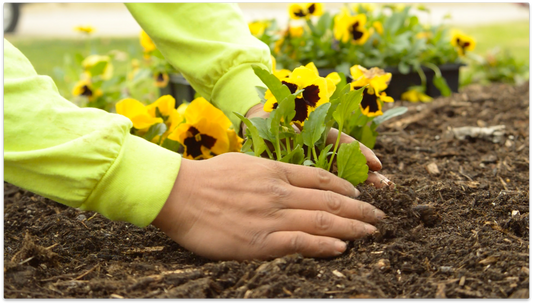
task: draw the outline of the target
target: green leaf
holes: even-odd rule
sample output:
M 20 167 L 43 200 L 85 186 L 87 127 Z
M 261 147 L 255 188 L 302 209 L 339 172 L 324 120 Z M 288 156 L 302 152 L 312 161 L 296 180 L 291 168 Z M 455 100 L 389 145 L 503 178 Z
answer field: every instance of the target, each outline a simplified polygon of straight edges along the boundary
M 280 102 L 278 100 L 278 107 L 271 112 L 270 119 L 272 117 L 270 131 L 271 129 L 272 134 L 276 134 L 279 132 L 279 128 L 282 120 L 287 123 L 291 121 L 294 117 L 296 113 L 295 108 L 295 95 L 290 94 Z
M 399 68 L 400 73 L 404 74 L 408 74 L 410 72 L 410 68 L 409 64 L 406 63 L 402 61 L 400 61 L 398 65 L 398 70 Z
M 374 148 L 375 143 L 378 135 L 379 135 L 377 131 L 374 130 L 378 126 L 373 123 L 372 122 L 371 126 L 365 125 L 361 128 L 361 134 L 360 138 L 358 138 L 359 142 L 371 149 Z
M 377 126 L 385 121 L 397 116 L 401 115 L 407 112 L 408 108 L 406 107 L 402 106 L 387 110 L 383 115 L 374 118 L 373 121 Z
M 435 76 L 433 79 L 433 83 L 440 91 L 443 97 L 444 96 L 449 96 L 451 95 L 451 91 L 445 79 L 441 76 L 439 77 Z
M 315 166 L 320 168 L 327 169 L 328 164 L 327 157 L 329 155 L 333 153 L 328 151 L 332 150 L 333 144 L 329 144 L 323 149 L 321 151 L 318 157 L 318 159 Z
M 359 184 L 364 182 L 368 177 L 368 167 L 366 163 L 366 159 L 360 150 L 360 146 L 358 141 L 354 141 L 348 144 L 342 144 L 339 149 L 337 156 L 337 160 L 338 176 L 347 180 L 355 186 Z
M 241 148 L 241 152 L 245 153 L 248 152 L 252 152 L 253 154 L 252 148 L 251 150 L 252 146 L 252 141 L 251 139 L 247 139 L 244 143 Z
M 249 119 L 240 114 L 236 112 L 232 112 L 243 121 L 247 127 L 247 131 L 246 132 L 250 134 L 252 138 L 253 144 L 253 148 L 255 156 L 260 157 L 260 155 L 264 152 L 267 147 L 264 141 L 259 134 L 258 130 L 257 129 Z
M 321 137 L 326 127 L 324 121 L 331 105 L 330 103 L 325 103 L 310 113 L 308 121 L 306 121 L 303 127 L 302 134 L 304 144 L 310 148 L 314 148 L 315 144 Z
M 359 106 L 362 100 L 363 92 L 366 87 L 362 87 L 361 89 L 355 90 L 350 91 L 348 94 L 342 95 L 340 99 L 340 103 L 337 107 L 332 116 L 339 125 L 343 124 L 352 114 Z
M 278 104 L 291 94 L 291 93 L 288 87 L 282 84 L 280 80 L 272 74 L 266 70 L 254 65 L 252 67 L 255 73 L 270 90 L 278 102 Z
M 166 138 L 163 142 L 161 146 L 164 148 L 165 148 L 172 151 L 177 152 L 180 146 L 180 143 L 176 141 Z
M 100 61 L 89 69 L 89 73 L 94 77 L 95 76 L 101 75 L 104 71 L 108 63 L 107 61 Z
M 265 103 L 265 101 L 266 103 L 265 94 L 267 90 L 266 88 L 258 86 L 256 86 L 256 90 L 261 101 L 261 103 Z
M 292 150 L 292 151 L 283 157 L 280 161 L 282 162 L 296 164 L 302 164 L 302 163 L 304 159 L 304 152 L 302 147 L 298 145 Z
M 311 160 L 305 160 L 303 164 L 305 166 L 313 166 L 316 164 Z
M 257 129 L 259 133 L 259 134 L 262 138 L 271 142 L 275 141 L 275 135 L 270 131 L 271 119 L 271 118 L 266 119 L 258 117 L 256 117 L 249 119 L 252 123 Z
M 167 129 L 167 128 L 166 124 L 162 123 L 157 123 L 159 124 L 155 124 L 150 127 L 147 132 L 143 137 L 144 138 L 149 141 L 151 141 L 154 137 L 159 136 L 165 133 Z

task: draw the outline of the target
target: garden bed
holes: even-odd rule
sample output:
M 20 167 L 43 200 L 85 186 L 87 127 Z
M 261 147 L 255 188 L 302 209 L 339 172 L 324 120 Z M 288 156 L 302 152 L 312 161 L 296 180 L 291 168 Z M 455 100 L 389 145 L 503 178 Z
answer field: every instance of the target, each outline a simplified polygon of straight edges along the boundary
M 439 98 L 428 104 L 406 104 L 410 111 L 381 125 L 375 151 L 384 165 L 383 173 L 397 184 L 396 190 L 361 187 L 361 199 L 376 205 L 388 214 L 388 218 L 378 226 L 380 234 L 350 243 L 344 255 L 330 259 L 311 259 L 293 255 L 271 261 L 215 262 L 201 258 L 180 247 L 153 226 L 141 229 L 125 223 L 112 222 L 93 212 L 84 212 L 61 205 L 5 183 L 4 188 L 4 298 L 177 298 L 181 297 L 252 298 L 488 298 L 529 297 L 529 83 L 518 87 L 496 83 L 486 87 L 470 86 L 447 98 Z M 500 144 L 478 139 L 457 140 L 448 132 L 450 128 L 468 126 L 491 126 L 506 125 L 505 138 Z

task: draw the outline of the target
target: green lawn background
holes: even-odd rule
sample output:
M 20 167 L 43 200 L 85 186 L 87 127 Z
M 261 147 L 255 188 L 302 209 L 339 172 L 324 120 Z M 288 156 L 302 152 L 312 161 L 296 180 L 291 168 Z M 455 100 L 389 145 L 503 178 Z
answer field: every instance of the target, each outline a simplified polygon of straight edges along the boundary
M 88 50 L 88 44 L 86 40 L 76 39 L 67 40 L 51 39 L 20 38 L 15 35 L 5 38 L 27 56 L 39 74 L 51 76 L 55 81 L 61 93 L 68 92 L 74 84 L 59 78 L 61 74 L 57 71 L 65 68 L 65 57 L 72 56 L 76 52 L 82 52 Z M 495 47 L 509 50 L 517 59 L 529 66 L 529 22 L 525 21 L 502 23 L 489 25 L 465 27 L 461 27 L 462 31 L 476 39 L 477 43 L 475 53 L 483 55 L 489 50 Z M 112 50 L 117 50 L 125 52 L 132 58 L 142 59 L 142 49 L 137 38 L 94 38 L 90 44 L 100 55 Z M 124 70 L 130 63 L 125 61 L 114 67 L 117 73 Z

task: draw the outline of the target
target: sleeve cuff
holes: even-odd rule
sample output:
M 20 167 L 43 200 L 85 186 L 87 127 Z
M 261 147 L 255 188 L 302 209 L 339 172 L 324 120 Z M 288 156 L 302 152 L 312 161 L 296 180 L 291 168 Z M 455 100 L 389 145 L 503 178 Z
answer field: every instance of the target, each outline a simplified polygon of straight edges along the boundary
M 181 162 L 181 158 L 179 154 L 156 145 L 136 136 L 128 134 L 117 158 L 108 171 L 96 186 L 86 201 L 80 208 L 84 210 L 97 211 L 109 219 L 129 222 L 137 226 L 142 227 L 149 225 L 156 217 L 165 203 L 171 191 L 177 177 Z
M 257 63 L 240 65 L 232 69 L 228 72 L 218 81 L 213 90 L 211 102 L 224 112 L 224 113 L 231 121 L 238 135 L 240 131 L 240 119 L 232 112 L 236 112 L 245 115 L 251 107 L 260 103 L 260 99 L 257 93 L 256 86 L 265 86 L 258 76 L 256 76 L 251 65 L 258 65 L 264 69 L 271 70 L 267 66 Z

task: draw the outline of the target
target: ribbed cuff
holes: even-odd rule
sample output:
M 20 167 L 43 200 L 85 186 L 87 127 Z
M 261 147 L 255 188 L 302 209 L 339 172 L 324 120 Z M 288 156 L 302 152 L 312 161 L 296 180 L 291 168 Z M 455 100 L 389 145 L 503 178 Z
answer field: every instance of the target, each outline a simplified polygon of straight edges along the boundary
M 265 86 L 261 80 L 255 74 L 252 68 L 252 64 L 242 64 L 232 69 L 219 80 L 213 90 L 211 100 L 213 104 L 222 110 L 231 121 L 237 133 L 240 133 L 240 119 L 232 112 L 236 112 L 245 115 L 249 109 L 261 102 L 257 93 L 256 86 Z M 253 63 L 265 69 L 271 70 L 264 65 L 257 63 Z
M 166 201 L 176 180 L 181 163 L 181 156 L 177 153 L 158 146 L 134 135 L 128 134 L 123 145 L 120 153 L 111 167 L 94 189 L 88 199 L 80 208 L 84 210 L 93 210 L 112 220 L 125 221 L 140 227 L 148 226 L 159 213 Z

